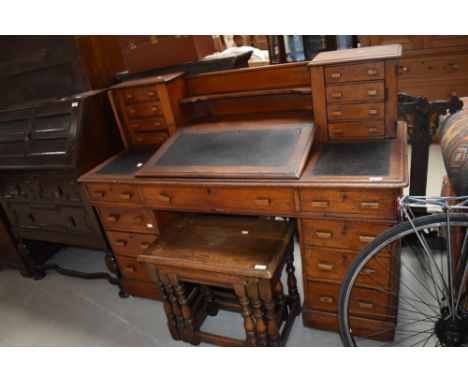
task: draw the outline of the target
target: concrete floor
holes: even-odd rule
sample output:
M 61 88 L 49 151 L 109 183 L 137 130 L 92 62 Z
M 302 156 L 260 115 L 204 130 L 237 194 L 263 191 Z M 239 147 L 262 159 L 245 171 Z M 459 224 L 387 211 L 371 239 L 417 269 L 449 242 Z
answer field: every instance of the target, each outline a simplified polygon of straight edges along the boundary
M 23 277 L 15 270 L 2 270 L 0 274 L 0 346 L 188 346 L 192 346 L 171 339 L 167 329 L 165 315 L 161 303 L 146 299 L 129 297 L 125 299 L 120 298 L 116 287 L 103 280 L 84 280 L 67 277 L 51 271 L 43 280 L 37 281 Z M 86 271 L 106 271 L 103 261 L 103 253 L 75 248 L 68 248 L 61 251 L 54 257 L 54 261 L 64 267 Z M 302 318 L 298 317 L 293 328 L 287 346 L 341 346 L 338 334 L 303 327 Z M 221 311 L 216 318 L 209 318 L 203 326 L 206 330 L 243 338 L 242 317 L 238 314 Z M 430 155 L 430 166 L 427 195 L 440 195 L 441 178 L 445 172 L 439 146 L 432 145 Z M 296 244 L 295 259 L 300 292 L 302 289 L 300 254 L 299 249 Z

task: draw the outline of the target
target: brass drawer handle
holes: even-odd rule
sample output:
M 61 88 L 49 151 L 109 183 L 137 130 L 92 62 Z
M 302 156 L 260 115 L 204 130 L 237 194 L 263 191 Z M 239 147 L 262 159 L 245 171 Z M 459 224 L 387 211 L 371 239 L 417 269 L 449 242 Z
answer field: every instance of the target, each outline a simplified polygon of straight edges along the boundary
M 154 91 L 150 91 L 146 94 L 148 94 L 148 96 L 153 97 L 155 96 L 155 92 Z
M 361 208 L 366 209 L 378 209 L 379 207 L 379 202 L 361 202 Z
M 332 115 L 334 116 L 338 116 L 342 115 L 342 111 L 338 111 L 340 110 L 336 111 L 333 111 Z
M 127 242 L 125 241 L 127 240 L 119 239 L 115 241 L 115 245 L 122 247 L 126 246 Z
M 368 75 L 372 76 L 377 74 L 377 70 L 375 69 L 368 69 L 367 72 Z
M 359 237 L 359 241 L 362 243 L 368 243 L 374 240 L 375 238 L 375 236 L 360 235 Z
M 123 200 L 129 200 L 133 197 L 133 193 L 129 193 L 131 192 L 127 193 L 123 193 L 119 194 L 119 198 Z
M 331 94 L 331 97 L 334 98 L 340 98 L 342 97 L 342 93 L 339 91 L 337 92 L 335 92 Z
M 110 215 L 106 217 L 106 220 L 109 222 L 116 222 L 118 221 L 120 216 L 116 214 L 114 215 Z
M 369 133 L 376 133 L 378 132 L 378 128 L 374 127 L 370 127 L 368 130 Z
M 330 232 L 316 231 L 316 236 L 320 238 L 327 239 L 333 238 L 332 237 L 332 233 Z
M 134 95 L 130 93 L 127 93 L 126 96 L 127 99 L 131 99 L 134 98 Z
M 162 201 L 168 203 L 170 203 L 172 199 L 171 197 L 167 196 L 162 193 L 161 193 L 157 195 L 157 198 Z
M 106 193 L 103 191 L 95 191 L 94 193 L 93 191 L 93 196 L 98 198 L 102 198 L 104 197 Z
M 329 271 L 333 271 L 333 264 L 327 263 L 318 263 L 318 267 L 320 270 Z
M 370 302 L 360 301 L 359 300 L 358 305 L 361 309 L 362 308 L 371 310 L 374 309 L 374 304 Z
M 331 78 L 337 79 L 341 78 L 341 73 L 339 72 L 334 72 L 332 73 L 331 74 Z
M 270 199 L 268 198 L 259 198 L 255 199 L 255 204 L 263 206 L 267 206 L 270 205 Z
M 322 201 L 318 200 L 316 201 L 312 201 L 312 204 L 311 202 L 312 207 L 327 207 L 329 206 L 329 202 L 327 201 Z
M 152 106 L 151 109 L 153 112 L 156 112 L 160 109 L 158 107 L 154 106 Z
M 368 90 L 367 95 L 370 96 L 376 96 L 377 94 L 377 90 L 373 90 L 375 89 L 371 90 Z
M 368 112 L 369 115 L 376 115 L 378 114 L 378 110 L 374 109 L 369 109 Z
M 134 266 L 126 266 L 125 269 L 127 271 L 133 273 L 137 270 L 136 269 Z
M 319 298 L 320 302 L 328 303 L 332 303 L 334 302 L 334 298 L 332 297 L 324 296 L 320 296 Z
M 141 223 L 143 221 L 143 217 L 139 215 L 140 216 L 135 216 L 131 218 L 132 223 Z
M 145 250 L 149 248 L 150 247 L 150 243 L 144 242 L 140 244 L 139 247 L 140 249 Z

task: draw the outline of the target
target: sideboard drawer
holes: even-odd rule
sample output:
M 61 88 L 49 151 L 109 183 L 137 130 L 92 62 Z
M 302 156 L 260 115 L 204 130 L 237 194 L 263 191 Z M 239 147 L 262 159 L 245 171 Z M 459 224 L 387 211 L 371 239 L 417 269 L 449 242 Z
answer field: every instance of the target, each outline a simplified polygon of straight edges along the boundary
M 330 104 L 327 108 L 328 119 L 331 121 L 351 120 L 360 119 L 371 119 L 369 118 L 379 119 L 384 118 L 385 114 L 385 103 L 361 103 L 359 104 Z
M 101 207 L 98 210 L 101 217 L 101 220 L 107 229 L 111 229 L 140 232 L 153 232 L 158 233 L 158 228 L 156 219 L 152 210 L 145 208 L 125 208 Z
M 146 249 L 157 239 L 157 235 L 142 234 L 126 232 L 107 231 L 107 236 L 110 244 L 114 253 L 118 255 L 137 257 L 140 253 Z
M 329 66 L 325 67 L 325 79 L 326 83 L 337 83 L 353 81 L 362 81 L 383 79 L 385 76 L 385 66 L 383 61 L 379 61 L 377 62 L 368 62 L 356 64 L 337 66 Z
M 370 138 L 381 138 L 384 136 L 385 124 L 384 120 L 370 120 L 368 121 L 341 122 L 329 123 L 328 130 L 329 138 L 333 140 L 344 140 Z
M 326 95 L 328 103 L 345 102 L 350 102 L 383 101 L 385 96 L 384 81 L 378 81 L 374 82 L 365 82 L 356 84 L 338 85 L 326 86 Z
M 119 185 L 100 183 L 87 183 L 86 187 L 91 200 L 96 201 L 112 202 L 133 203 L 137 203 L 141 202 L 138 191 L 136 187 L 131 185 Z
M 358 189 L 338 189 L 316 188 L 314 189 L 304 189 L 299 191 L 300 207 L 303 215 L 310 216 L 322 216 L 329 213 L 345 216 L 348 214 L 363 217 L 396 220 L 396 196 L 394 190 Z
M 375 239 L 377 235 L 391 227 L 390 225 L 374 222 L 362 222 L 333 220 L 311 219 L 302 219 L 303 235 L 304 244 L 309 245 L 323 247 L 355 250 L 359 250 Z

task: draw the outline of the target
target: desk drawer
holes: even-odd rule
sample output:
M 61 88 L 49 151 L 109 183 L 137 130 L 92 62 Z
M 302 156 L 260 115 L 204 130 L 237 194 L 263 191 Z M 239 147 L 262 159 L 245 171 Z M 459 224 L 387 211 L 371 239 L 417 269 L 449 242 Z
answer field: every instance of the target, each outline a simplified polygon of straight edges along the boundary
M 114 230 L 112 229 L 127 231 L 131 231 L 147 233 L 157 233 L 158 231 L 157 222 L 153 211 L 149 209 L 137 208 L 136 209 L 130 208 L 99 207 L 98 209 L 102 222 L 107 229 Z
M 91 200 L 96 201 L 112 202 L 133 203 L 137 203 L 141 202 L 138 192 L 137 188 L 133 186 L 129 185 L 117 185 L 101 183 L 87 183 L 86 187 Z
M 359 250 L 375 239 L 377 235 L 391 227 L 390 225 L 374 222 L 363 222 L 315 219 L 302 219 L 303 235 L 303 240 L 306 245 L 353 250 Z
M 126 104 L 130 104 L 142 102 L 148 102 L 159 100 L 158 92 L 157 91 L 156 86 L 152 85 L 153 86 L 136 87 L 132 88 L 128 88 L 124 90 L 119 91 L 120 95 Z
M 385 114 L 385 103 L 361 103 L 359 104 L 330 104 L 327 108 L 327 114 L 330 121 L 351 120 L 359 119 L 380 118 L 384 118 Z
M 362 81 L 383 79 L 385 76 L 385 67 L 384 62 L 380 61 L 381 62 L 369 62 L 357 64 L 336 66 L 329 66 L 325 67 L 325 77 L 326 83 L 340 83 L 354 81 Z
M 169 135 L 168 132 L 145 132 L 135 133 L 135 132 L 130 134 L 130 138 L 133 144 L 138 145 L 155 145 L 164 143 L 168 139 Z
M 349 85 L 334 85 L 326 87 L 326 95 L 328 103 L 345 102 L 350 102 L 383 101 L 385 96 L 384 85 L 384 81 L 378 81 L 376 82 L 366 82 Z
M 155 116 L 159 116 L 163 114 L 162 109 L 160 102 L 156 101 L 155 102 L 138 104 L 130 105 L 126 107 L 127 116 L 132 119 L 135 118 L 142 118 Z
M 305 247 L 305 253 L 302 259 L 306 275 L 310 278 L 335 281 L 336 282 L 341 282 L 351 263 L 357 254 L 356 252 L 340 251 L 333 250 L 317 247 Z M 390 287 L 392 281 L 391 272 L 395 271 L 392 266 L 393 262 L 392 257 L 388 255 L 383 255 L 369 262 L 364 269 L 364 271 L 358 280 L 359 284 L 364 285 L 374 285 L 382 287 Z
M 131 121 L 127 126 L 128 130 L 135 133 L 141 132 L 166 131 L 167 127 L 164 117 L 155 117 L 153 118 L 149 118 Z
M 394 300 L 391 291 L 385 292 L 377 289 L 367 288 L 355 288 L 352 295 L 350 307 L 355 315 L 371 318 L 382 318 L 382 316 L 389 316 L 393 315 L 394 308 L 392 304 Z M 321 310 L 328 312 L 336 312 L 341 284 L 331 283 L 326 283 L 311 281 L 307 281 L 305 289 L 305 304 L 308 308 Z
M 394 190 L 362 189 L 337 189 L 318 188 L 314 189 L 305 189 L 299 191 L 300 207 L 303 215 L 316 216 L 335 214 L 342 216 L 351 215 L 357 215 L 361 217 L 366 217 L 392 220 L 396 220 L 396 195 Z
M 110 244 L 114 253 L 113 254 L 133 257 L 137 257 L 142 251 L 146 249 L 157 239 L 157 235 L 153 235 L 132 233 L 127 232 L 107 231 L 107 236 Z
M 196 211 L 217 212 L 263 212 L 271 215 L 294 212 L 294 200 L 292 191 L 266 188 L 258 188 L 254 189 L 244 188 L 226 188 L 196 187 L 192 188 L 174 187 L 144 187 L 141 192 L 148 203 L 156 208 L 171 209 L 192 209 Z
M 384 132 L 385 124 L 384 120 L 372 120 L 370 121 L 346 122 L 328 123 L 328 131 L 330 139 L 337 140 L 362 139 L 365 138 L 380 138 L 384 136 Z
M 120 256 L 115 256 L 120 271 L 123 277 L 125 278 L 142 281 L 146 281 L 151 282 L 151 278 L 148 273 L 145 266 L 137 262 L 136 258 L 132 257 Z

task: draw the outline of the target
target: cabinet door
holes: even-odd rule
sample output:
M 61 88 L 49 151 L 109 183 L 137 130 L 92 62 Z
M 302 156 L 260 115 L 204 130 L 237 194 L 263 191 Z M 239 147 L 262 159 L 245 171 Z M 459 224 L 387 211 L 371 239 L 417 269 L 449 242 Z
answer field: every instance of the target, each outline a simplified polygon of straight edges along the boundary
M 423 36 L 415 36 L 393 35 L 386 36 L 361 36 L 361 46 L 372 46 L 390 44 L 394 44 L 398 43 L 402 45 L 404 52 L 417 49 L 423 49 Z

